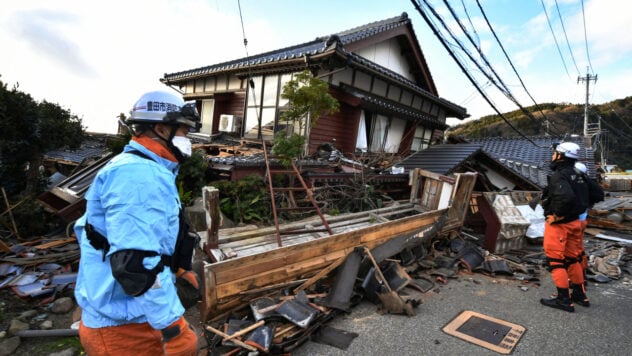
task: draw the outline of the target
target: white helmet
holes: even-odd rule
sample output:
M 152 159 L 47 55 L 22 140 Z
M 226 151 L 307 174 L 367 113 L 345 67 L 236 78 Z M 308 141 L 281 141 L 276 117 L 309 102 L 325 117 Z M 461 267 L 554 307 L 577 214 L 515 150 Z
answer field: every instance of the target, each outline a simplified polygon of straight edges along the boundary
M 586 174 L 587 172 L 587 168 L 585 164 L 580 162 L 576 162 L 575 164 L 575 168 L 582 173 Z
M 559 144 L 555 147 L 555 151 L 556 151 L 564 155 L 565 157 L 573 159 L 579 159 L 579 155 L 580 147 L 576 143 L 570 142 L 564 142 Z
M 126 121 L 127 124 L 160 123 L 189 126 L 191 131 L 196 131 L 201 127 L 200 117 L 194 104 L 185 104 L 182 98 L 170 92 L 158 91 L 153 91 L 143 94 L 133 107 L 129 117 Z

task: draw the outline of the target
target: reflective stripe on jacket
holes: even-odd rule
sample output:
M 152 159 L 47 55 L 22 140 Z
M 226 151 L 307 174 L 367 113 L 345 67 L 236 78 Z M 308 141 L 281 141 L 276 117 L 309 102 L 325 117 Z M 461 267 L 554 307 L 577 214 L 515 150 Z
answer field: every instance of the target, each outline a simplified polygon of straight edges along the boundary
M 85 196 L 86 202 L 86 212 L 75 224 L 75 231 L 81 250 L 75 297 L 82 310 L 82 321 L 87 327 L 96 328 L 134 323 L 148 322 L 154 329 L 163 329 L 178 319 L 184 312 L 176 291 L 174 275 L 167 266 L 157 277 L 156 283 L 143 295 L 136 297 L 127 296 L 112 275 L 108 256 L 103 262 L 103 253 L 90 245 L 85 233 L 86 220 L 101 234 L 106 237 L 111 246 L 107 256 L 124 249 L 132 249 L 157 252 L 158 256 L 145 258 L 142 264 L 150 270 L 160 262 L 160 255 L 172 255 L 178 233 L 180 201 L 175 183 L 178 167 L 176 163 L 160 157 L 137 142 L 130 141 L 122 153 L 116 156 L 98 172 Z M 148 156 L 151 160 L 127 153 L 131 150 L 137 150 Z

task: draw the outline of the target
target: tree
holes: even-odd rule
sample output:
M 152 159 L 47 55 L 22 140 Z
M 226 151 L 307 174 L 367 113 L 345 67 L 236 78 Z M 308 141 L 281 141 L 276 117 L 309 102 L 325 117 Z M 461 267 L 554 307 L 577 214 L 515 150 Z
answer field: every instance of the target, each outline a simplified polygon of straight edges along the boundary
M 314 126 L 320 116 L 337 112 L 339 109 L 339 102 L 328 93 L 328 84 L 320 79 L 314 77 L 310 71 L 306 70 L 295 75 L 294 79 L 286 83 L 283 87 L 282 94 L 282 98 L 289 100 L 287 110 L 281 114 L 281 120 L 288 122 L 298 123 L 299 130 L 294 132 L 280 131 L 275 134 L 272 151 L 273 154 L 280 156 L 284 164 L 289 165 L 290 161 L 306 151 L 303 147 L 309 134 L 309 128 Z
M 41 176 L 39 169 L 41 165 L 43 154 L 51 150 L 67 147 L 72 149 L 78 148 L 84 138 L 84 128 L 80 119 L 58 105 L 45 101 L 38 103 L 29 94 L 19 91 L 17 84 L 9 91 L 6 85 L 0 80 L 0 181 L 10 196 L 22 193 L 29 195 L 36 193 Z

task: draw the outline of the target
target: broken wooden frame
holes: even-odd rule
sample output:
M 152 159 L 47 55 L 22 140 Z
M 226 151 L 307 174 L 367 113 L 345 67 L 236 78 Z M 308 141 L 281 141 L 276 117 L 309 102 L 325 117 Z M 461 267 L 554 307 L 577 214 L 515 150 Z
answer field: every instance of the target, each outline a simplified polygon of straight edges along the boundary
M 277 247 L 275 228 L 264 228 L 231 235 L 220 229 L 219 246 L 228 245 L 236 252 L 237 257 L 213 263 L 202 262 L 197 272 L 202 278 L 202 301 L 200 305 L 201 322 L 213 320 L 232 310 L 243 306 L 258 294 L 252 291 L 265 291 L 268 286 L 296 285 L 297 280 L 310 277 L 347 256 L 357 246 L 364 246 L 371 249 L 401 235 L 413 235 L 417 238 L 424 238 L 420 232 L 436 223 L 442 215 L 447 214 L 441 233 L 449 233 L 461 227 L 469 205 L 470 198 L 476 179 L 476 174 L 457 174 L 455 178 L 440 175 L 418 169 L 410 172 L 411 197 L 409 202 L 394 205 L 390 207 L 367 212 L 350 214 L 328 220 L 334 235 L 315 233 L 297 234 L 283 241 L 283 247 Z M 208 238 L 206 232 L 200 232 L 205 243 Z M 296 223 L 290 225 L 297 229 Z M 319 223 L 314 219 L 313 224 Z

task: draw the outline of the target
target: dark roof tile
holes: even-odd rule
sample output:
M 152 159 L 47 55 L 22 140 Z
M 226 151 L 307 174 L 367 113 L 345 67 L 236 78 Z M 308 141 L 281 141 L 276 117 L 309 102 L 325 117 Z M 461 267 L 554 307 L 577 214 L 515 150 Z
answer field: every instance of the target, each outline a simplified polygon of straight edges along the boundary
M 357 27 L 331 35 L 319 37 L 312 41 L 268 52 L 212 65 L 179 72 L 173 73 L 164 73 L 164 81 L 171 81 L 199 75 L 209 74 L 226 70 L 240 68 L 263 63 L 268 63 L 282 60 L 302 57 L 306 52 L 313 55 L 324 52 L 332 43 L 332 38 L 337 40 L 344 44 L 355 42 L 372 35 L 387 31 L 393 28 L 410 23 L 410 20 L 405 12 L 402 15 L 395 17 Z

